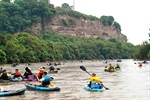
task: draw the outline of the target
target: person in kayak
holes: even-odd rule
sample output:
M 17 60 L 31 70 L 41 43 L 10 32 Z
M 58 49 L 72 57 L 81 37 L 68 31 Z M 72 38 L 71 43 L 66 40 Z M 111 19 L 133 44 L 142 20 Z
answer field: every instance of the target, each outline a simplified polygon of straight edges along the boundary
M 23 78 L 30 78 L 27 76 L 32 75 L 33 75 L 29 67 L 26 67 L 25 70 L 25 74 L 24 72 Z
M 116 64 L 116 65 L 115 69 L 118 70 L 120 70 L 120 68 L 119 64 Z
M 90 78 L 90 81 L 88 85 L 90 88 L 95 88 L 98 89 L 96 88 L 100 89 L 101 87 L 102 80 L 98 77 L 97 77 L 95 73 L 94 72 Z
M 113 72 L 114 70 L 114 68 L 111 64 L 111 62 L 107 67 L 108 70 Z
M 38 77 L 38 81 L 42 83 L 41 85 L 38 86 L 48 87 L 50 85 L 51 77 L 47 75 L 47 72 L 43 72 L 43 76 L 40 80 Z
M 50 71 L 54 71 L 55 70 L 54 66 L 50 66 L 49 70 L 50 68 Z
M 41 79 L 43 75 L 43 74 L 45 71 L 42 66 L 41 68 L 40 66 L 39 71 L 37 75 L 38 78 Z
M 11 76 L 10 78 L 10 74 L 7 73 L 5 69 L 4 69 L 2 73 L 0 75 L 0 79 L 5 80 L 10 80 Z
M 22 76 L 18 69 L 15 69 L 15 73 L 11 74 L 15 76 L 12 77 L 15 78 L 22 77 Z
M 139 66 L 142 66 L 142 63 L 139 63 Z

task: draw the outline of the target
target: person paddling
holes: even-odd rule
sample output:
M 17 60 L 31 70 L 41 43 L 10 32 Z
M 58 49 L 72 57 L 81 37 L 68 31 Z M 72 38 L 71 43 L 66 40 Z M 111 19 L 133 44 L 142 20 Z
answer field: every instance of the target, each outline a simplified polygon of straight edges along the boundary
M 50 68 L 50 72 L 55 70 L 54 66 L 50 66 L 49 70 Z
M 120 67 L 119 64 L 116 64 L 115 70 L 116 69 L 118 69 L 119 71 Z
M 25 74 L 24 72 L 23 78 L 30 78 L 27 76 L 32 75 L 33 75 L 33 74 L 28 66 L 27 68 L 26 66 L 25 70 Z
M 11 76 L 10 78 L 10 74 L 7 73 L 5 69 L 4 69 L 2 73 L 0 75 L 0 79 L 5 80 L 10 80 Z
M 88 85 L 89 87 L 94 88 L 101 88 L 102 80 L 98 77 L 97 77 L 95 73 L 93 73 L 90 78 L 90 83 Z
M 142 66 L 142 63 L 139 63 L 139 66 Z
M 37 78 L 39 82 L 43 83 L 42 84 L 38 86 L 48 87 L 50 85 L 51 77 L 47 75 L 47 72 L 43 72 L 43 76 L 42 79 Z
M 39 74 L 38 72 L 37 76 L 40 80 L 43 76 L 43 73 L 46 71 L 42 68 L 44 67 L 40 67 L 39 70 Z
M 15 73 L 11 74 L 15 76 L 12 77 L 15 78 L 22 77 L 22 76 L 18 69 L 15 69 Z

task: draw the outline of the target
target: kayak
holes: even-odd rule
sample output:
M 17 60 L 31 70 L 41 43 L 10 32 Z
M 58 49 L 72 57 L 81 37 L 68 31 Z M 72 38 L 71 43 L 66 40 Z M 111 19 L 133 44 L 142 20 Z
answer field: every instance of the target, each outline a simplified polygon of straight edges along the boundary
M 26 88 L 30 90 L 44 91 L 60 91 L 60 88 L 58 87 L 50 87 L 52 88 L 48 87 L 36 86 L 33 84 L 25 84 Z
M 11 78 L 10 81 L 15 82 L 21 82 L 23 79 L 20 77 L 16 77 L 18 78 Z
M 120 58 L 119 60 L 118 58 L 117 62 L 121 62 Z
M 0 79 L 0 83 L 5 83 L 10 82 L 10 80 L 6 80 Z
M 115 68 L 115 72 L 120 72 L 121 70 L 121 68 Z
M 90 88 L 90 87 L 86 85 L 84 88 L 85 90 L 93 92 L 102 92 L 106 89 L 104 87 L 100 88 L 101 89 L 95 88 Z
M 27 88 L 22 88 L 24 89 L 16 90 L 12 90 L 0 92 L 0 97 L 7 96 L 22 95 L 25 93 L 26 89 Z
M 35 75 L 28 75 L 28 78 L 24 78 L 23 81 L 37 81 L 37 77 L 36 79 Z

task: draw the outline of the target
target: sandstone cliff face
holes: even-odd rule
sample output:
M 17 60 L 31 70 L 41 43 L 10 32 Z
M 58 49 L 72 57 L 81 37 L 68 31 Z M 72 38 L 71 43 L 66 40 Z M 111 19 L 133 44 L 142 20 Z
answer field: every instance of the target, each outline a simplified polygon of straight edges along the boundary
M 125 35 L 118 33 L 115 27 L 113 26 L 104 27 L 100 21 L 96 20 L 96 21 L 87 20 L 80 18 L 80 19 L 69 17 L 71 16 L 65 15 L 59 15 L 55 17 L 54 16 L 53 20 L 46 25 L 45 28 L 46 31 L 51 30 L 61 34 L 67 34 L 73 36 L 75 36 L 81 38 L 87 38 L 91 37 L 95 38 L 99 36 L 101 36 L 107 39 L 114 38 L 116 38 L 123 41 L 127 42 L 127 37 Z M 41 24 L 39 23 L 35 25 L 32 28 L 32 33 L 35 34 L 39 33 L 41 29 Z

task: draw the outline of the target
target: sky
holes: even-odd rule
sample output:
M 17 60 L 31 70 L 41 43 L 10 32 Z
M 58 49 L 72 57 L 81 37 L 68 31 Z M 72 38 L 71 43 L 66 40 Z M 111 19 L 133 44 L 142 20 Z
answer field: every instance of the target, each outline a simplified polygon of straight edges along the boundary
M 68 5 L 73 6 L 73 1 L 74 1 L 75 9 L 77 11 L 88 15 L 92 15 L 97 17 L 99 18 L 104 15 L 107 16 L 113 16 L 115 20 L 115 21 L 119 23 L 121 27 L 121 33 L 127 36 L 128 42 L 129 42 L 135 45 L 141 44 L 145 41 L 149 41 L 150 38 L 148 34 L 150 33 L 150 0 L 55 0 L 50 0 L 50 3 L 55 5 L 55 7 L 58 6 L 62 7 L 60 6 L 64 3 L 70 4 Z

